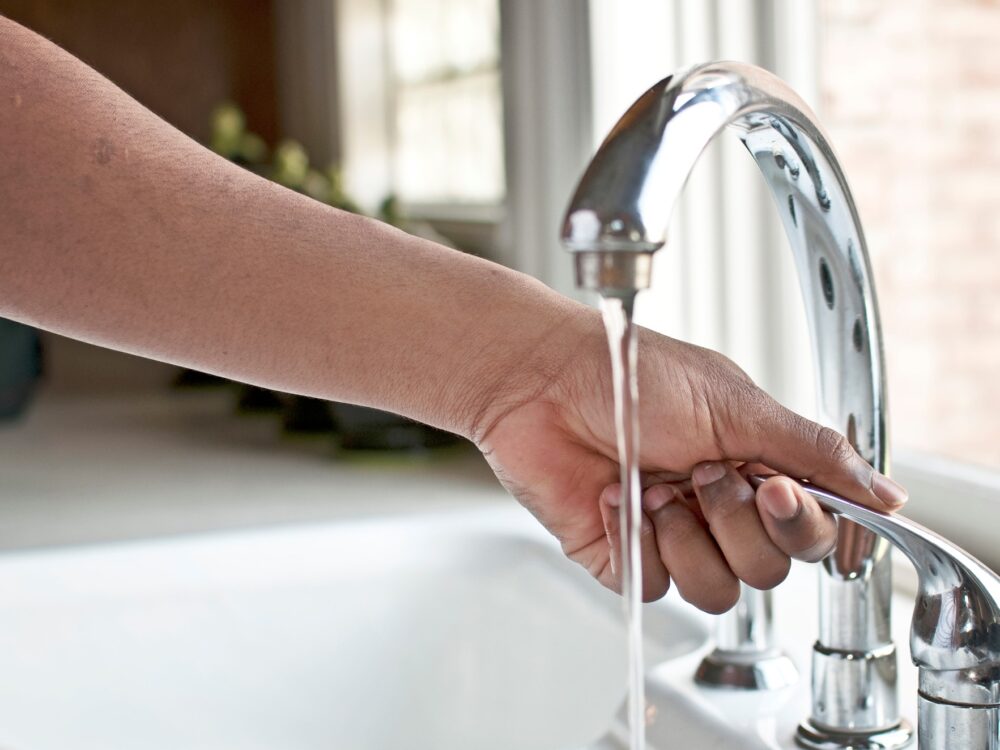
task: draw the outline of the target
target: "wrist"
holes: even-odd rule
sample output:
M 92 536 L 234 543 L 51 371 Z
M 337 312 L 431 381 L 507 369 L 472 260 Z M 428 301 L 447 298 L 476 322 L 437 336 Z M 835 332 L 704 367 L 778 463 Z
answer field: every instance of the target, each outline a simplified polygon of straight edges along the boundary
M 508 414 L 524 404 L 539 400 L 558 401 L 570 384 L 578 379 L 580 368 L 592 367 L 594 362 L 603 362 L 606 346 L 600 315 L 596 310 L 561 295 L 534 279 L 521 274 L 515 274 L 517 278 L 511 289 L 511 298 L 501 314 L 492 314 L 480 328 L 478 339 L 485 343 L 482 350 L 487 355 L 475 357 L 468 375 L 467 398 L 463 402 L 459 416 L 460 433 L 479 446 L 485 441 L 494 427 Z

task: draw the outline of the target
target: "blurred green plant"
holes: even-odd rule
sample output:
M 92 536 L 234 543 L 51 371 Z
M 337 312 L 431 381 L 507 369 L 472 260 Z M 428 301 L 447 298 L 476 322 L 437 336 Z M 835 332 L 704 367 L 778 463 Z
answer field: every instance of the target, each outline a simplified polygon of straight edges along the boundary
M 338 165 L 332 164 L 322 170 L 311 166 L 308 154 L 302 144 L 292 139 L 286 139 L 277 144 L 272 154 L 261 137 L 247 129 L 245 115 L 239 107 L 231 102 L 223 102 L 212 111 L 210 147 L 220 155 L 284 186 L 339 209 L 360 213 L 358 205 L 344 191 L 342 172 Z M 391 195 L 383 203 L 395 201 Z
M 211 114 L 211 131 L 210 146 L 213 151 L 226 158 L 242 165 L 250 167 L 264 164 L 269 156 L 268 148 L 262 137 L 247 130 L 245 115 L 238 106 L 230 102 L 225 102 L 215 107 Z
M 394 194 L 390 194 L 380 203 L 378 213 L 378 218 L 383 221 L 396 227 L 403 228 L 406 221 L 400 208 L 398 199 Z

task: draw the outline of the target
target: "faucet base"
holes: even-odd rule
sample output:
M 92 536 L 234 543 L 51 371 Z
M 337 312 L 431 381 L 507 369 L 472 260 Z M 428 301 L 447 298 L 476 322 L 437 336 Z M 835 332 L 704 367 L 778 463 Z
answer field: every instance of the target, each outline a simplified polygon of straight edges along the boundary
M 694 676 L 695 682 L 705 687 L 744 690 L 779 690 L 795 684 L 798 680 L 798 670 L 790 657 L 779 651 L 762 652 L 758 651 L 744 652 L 715 649 L 702 660 Z
M 918 704 L 919 747 L 923 750 L 947 750 L 951 748 L 963 748 L 963 750 L 998 750 L 1000 746 L 1000 706 L 974 706 L 950 704 L 936 701 L 920 693 Z
M 901 720 L 897 726 L 871 733 L 859 734 L 851 734 L 821 728 L 806 720 L 799 725 L 795 740 L 798 745 L 809 750 L 898 750 L 912 745 L 915 735 L 913 728 L 906 720 Z

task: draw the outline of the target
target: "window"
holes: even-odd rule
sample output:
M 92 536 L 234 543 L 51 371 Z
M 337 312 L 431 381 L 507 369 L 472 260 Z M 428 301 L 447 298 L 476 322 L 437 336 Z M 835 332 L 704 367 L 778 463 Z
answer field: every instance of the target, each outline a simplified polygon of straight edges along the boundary
M 499 0 L 336 0 L 336 39 L 342 162 L 346 190 L 366 209 L 373 212 L 389 194 L 397 197 L 410 217 L 452 222 L 497 223 L 505 196 L 503 117 L 502 109 Z
M 405 204 L 499 204 L 504 198 L 503 136 L 501 103 L 499 10 L 497 0 L 390 0 L 390 87 L 393 103 L 391 115 L 393 189 Z

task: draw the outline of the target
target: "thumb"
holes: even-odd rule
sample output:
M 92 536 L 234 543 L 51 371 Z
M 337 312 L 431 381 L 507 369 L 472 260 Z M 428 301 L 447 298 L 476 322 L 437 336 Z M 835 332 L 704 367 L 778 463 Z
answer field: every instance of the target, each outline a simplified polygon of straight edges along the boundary
M 811 421 L 784 407 L 761 390 L 756 393 L 765 403 L 750 405 L 745 413 L 758 415 L 747 432 L 748 447 L 759 457 L 759 461 L 784 474 L 808 481 L 875 509 L 890 511 L 898 510 L 908 499 L 908 492 L 899 484 L 877 471 L 859 455 L 846 437 L 839 432 Z

